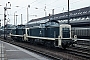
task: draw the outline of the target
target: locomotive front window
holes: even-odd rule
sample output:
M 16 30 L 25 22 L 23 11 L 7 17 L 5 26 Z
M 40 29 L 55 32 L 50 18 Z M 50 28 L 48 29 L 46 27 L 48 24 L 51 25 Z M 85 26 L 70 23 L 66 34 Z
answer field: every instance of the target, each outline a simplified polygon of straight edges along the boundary
M 70 29 L 65 27 L 66 28 L 62 28 L 62 37 L 65 38 L 70 38 Z

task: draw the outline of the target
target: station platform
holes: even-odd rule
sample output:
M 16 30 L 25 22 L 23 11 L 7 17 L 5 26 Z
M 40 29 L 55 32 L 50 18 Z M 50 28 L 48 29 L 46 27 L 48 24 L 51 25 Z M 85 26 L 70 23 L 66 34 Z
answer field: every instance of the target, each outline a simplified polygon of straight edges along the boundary
M 0 41 L 0 60 L 51 60 L 45 57 L 34 53 L 26 50 L 22 48 L 16 46 L 2 41 Z

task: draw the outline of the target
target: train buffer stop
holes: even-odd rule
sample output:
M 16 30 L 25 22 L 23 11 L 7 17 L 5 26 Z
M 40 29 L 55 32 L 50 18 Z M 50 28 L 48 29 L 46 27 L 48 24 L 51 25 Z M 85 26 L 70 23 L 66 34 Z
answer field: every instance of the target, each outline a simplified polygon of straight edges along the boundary
M 24 49 L 11 44 L 1 41 L 0 42 L 0 60 L 49 60 L 49 59 L 45 57 L 38 54 L 34 53 L 30 51 L 28 51 Z

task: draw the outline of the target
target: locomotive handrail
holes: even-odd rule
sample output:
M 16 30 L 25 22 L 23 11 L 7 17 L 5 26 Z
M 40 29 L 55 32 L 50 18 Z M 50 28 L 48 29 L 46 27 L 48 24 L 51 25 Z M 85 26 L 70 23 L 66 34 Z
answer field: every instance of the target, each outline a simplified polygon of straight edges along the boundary
M 24 37 L 24 35 L 15 35 L 11 34 L 11 36 L 15 36 Z
M 90 41 L 90 39 L 78 39 L 76 40 L 86 41 Z

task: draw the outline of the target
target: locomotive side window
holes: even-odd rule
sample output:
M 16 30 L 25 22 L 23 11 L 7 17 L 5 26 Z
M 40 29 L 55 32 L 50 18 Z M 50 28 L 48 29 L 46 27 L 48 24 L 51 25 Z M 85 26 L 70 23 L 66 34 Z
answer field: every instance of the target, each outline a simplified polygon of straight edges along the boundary
M 25 29 L 22 29 L 22 34 L 25 34 Z
M 70 29 L 65 27 L 66 28 L 62 28 L 62 37 L 65 38 L 70 38 Z
M 12 34 L 16 34 L 16 29 L 12 29 Z
M 27 34 L 30 35 L 29 30 L 28 28 L 27 30 Z

